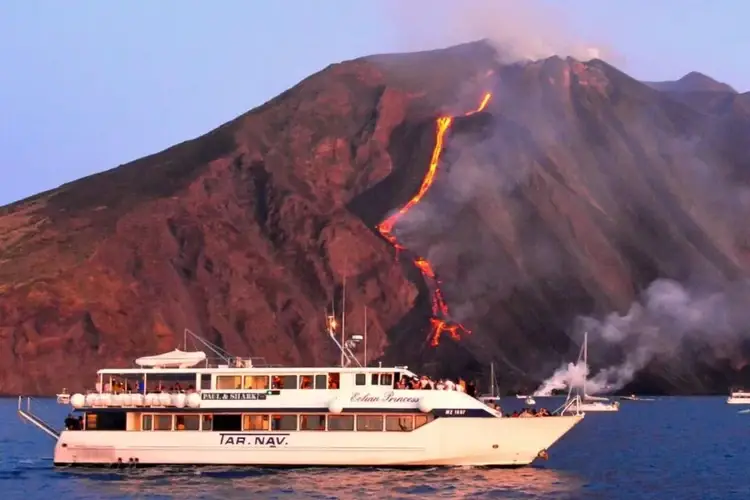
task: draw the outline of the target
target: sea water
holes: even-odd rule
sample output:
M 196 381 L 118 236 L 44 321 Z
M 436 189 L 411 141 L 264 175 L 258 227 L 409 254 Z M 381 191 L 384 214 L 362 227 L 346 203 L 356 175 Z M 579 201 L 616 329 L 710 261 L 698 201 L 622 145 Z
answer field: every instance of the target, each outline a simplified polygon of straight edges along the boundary
M 739 414 L 743 406 L 725 404 L 725 398 L 715 397 L 674 398 L 637 402 L 623 401 L 618 413 L 589 413 L 584 420 L 550 450 L 550 459 L 522 469 L 443 468 L 409 471 L 381 469 L 334 469 L 266 470 L 250 468 L 151 468 L 121 472 L 110 470 L 55 469 L 52 464 L 53 440 L 34 427 L 21 421 L 16 414 L 16 399 L 0 399 L 0 499 L 51 500 L 117 498 L 166 499 L 220 498 L 224 499 L 289 498 L 350 499 L 443 498 L 646 499 L 750 499 L 750 484 L 747 473 L 750 462 L 750 414 Z M 59 429 L 66 414 L 66 408 L 52 400 L 34 399 L 32 409 Z M 503 400 L 504 411 L 525 404 L 514 398 Z M 537 398 L 537 408 L 545 405 L 545 398 Z

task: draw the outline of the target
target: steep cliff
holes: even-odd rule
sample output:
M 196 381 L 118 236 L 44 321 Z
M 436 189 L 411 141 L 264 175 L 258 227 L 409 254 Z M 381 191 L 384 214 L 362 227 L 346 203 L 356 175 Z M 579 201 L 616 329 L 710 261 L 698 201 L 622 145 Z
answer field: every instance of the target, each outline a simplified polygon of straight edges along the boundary
M 323 333 L 325 309 L 335 302 L 340 310 L 343 277 L 347 276 L 347 331 L 361 330 L 367 306 L 369 358 L 404 363 L 447 374 L 480 372 L 495 360 L 504 388 L 531 387 L 578 349 L 569 337 L 577 316 L 627 310 L 642 290 L 659 277 L 719 286 L 743 279 L 748 265 L 744 205 L 726 186 L 744 186 L 749 158 L 740 142 L 749 126 L 745 95 L 717 89 L 716 93 L 732 95 L 733 105 L 711 107 L 638 82 L 603 62 L 553 58 L 531 63 L 502 65 L 490 45 L 479 42 L 431 52 L 374 56 L 332 65 L 258 108 L 197 139 L 0 209 L 0 393 L 50 393 L 62 386 L 76 389 L 91 385 L 93 371 L 106 365 L 128 365 L 134 357 L 174 348 L 186 326 L 238 354 L 261 356 L 274 363 L 328 364 L 339 358 Z M 741 349 L 723 354 L 682 354 L 679 359 L 654 359 L 635 381 L 636 387 L 675 392 L 721 390 L 745 363 Z M 419 192 L 435 154 L 438 117 L 454 117 L 445 133 L 434 180 L 416 203 L 385 233 L 381 224 Z M 449 312 L 433 310 L 436 282 L 413 262 L 420 257 L 431 264 Z M 464 327 L 435 337 L 434 318 Z M 478 107 L 486 92 L 493 96 L 480 112 L 465 115 Z

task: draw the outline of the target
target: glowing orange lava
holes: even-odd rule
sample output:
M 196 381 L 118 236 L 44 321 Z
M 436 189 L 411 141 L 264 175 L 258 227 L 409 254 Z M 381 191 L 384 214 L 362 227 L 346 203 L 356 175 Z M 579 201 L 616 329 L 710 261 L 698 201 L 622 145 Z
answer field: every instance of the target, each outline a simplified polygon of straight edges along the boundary
M 403 246 L 399 243 L 392 232 L 396 222 L 412 208 L 420 202 L 432 185 L 436 175 L 444 145 L 445 136 L 453 123 L 454 118 L 450 116 L 438 117 L 436 124 L 437 126 L 435 144 L 427 173 L 424 178 L 417 194 L 395 213 L 390 216 L 378 226 L 379 233 L 398 250 L 402 250 Z M 432 289 L 432 313 L 431 324 L 432 328 L 431 341 L 431 346 L 438 346 L 442 333 L 446 333 L 456 340 L 460 340 L 462 332 L 468 334 L 472 333 L 460 324 L 450 321 L 449 311 L 439 287 L 439 283 L 431 264 L 425 258 L 417 257 L 414 262 Z M 486 93 L 477 109 L 466 113 L 465 116 L 469 116 L 484 110 L 492 97 L 492 93 Z

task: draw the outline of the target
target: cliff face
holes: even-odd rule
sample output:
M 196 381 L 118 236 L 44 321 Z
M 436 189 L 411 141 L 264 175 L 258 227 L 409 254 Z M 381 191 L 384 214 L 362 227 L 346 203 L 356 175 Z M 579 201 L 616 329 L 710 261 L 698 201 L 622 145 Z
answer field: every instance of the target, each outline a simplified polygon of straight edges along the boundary
M 324 333 L 324 309 L 335 303 L 340 310 L 342 278 L 347 276 L 347 331 L 361 331 L 367 306 L 369 357 L 450 374 L 481 371 L 493 360 L 505 388 L 528 387 L 547 376 L 578 347 L 568 338 L 577 316 L 627 310 L 643 289 L 659 277 L 719 286 L 742 279 L 748 266 L 743 199 L 725 194 L 744 185 L 749 157 L 740 143 L 750 123 L 746 95 L 715 91 L 733 102 L 720 106 L 654 89 L 597 60 L 586 63 L 555 58 L 528 64 L 500 65 L 490 47 L 481 42 L 431 52 L 370 57 L 331 66 L 260 107 L 207 134 L 157 154 L 0 209 L 0 393 L 50 393 L 64 386 L 77 389 L 91 386 L 96 368 L 129 365 L 133 358 L 175 348 L 186 326 L 239 355 L 248 353 L 276 363 L 329 364 L 339 359 Z M 653 360 L 634 381 L 649 389 L 671 391 L 721 390 L 745 363 L 740 348 L 728 353 Z M 377 226 L 418 192 L 435 150 L 437 117 L 456 116 L 445 136 L 437 174 L 423 199 L 398 220 L 392 232 L 404 250 L 397 253 Z M 432 284 L 412 262 L 419 255 L 431 263 L 451 312 L 445 318 L 471 329 L 457 340 L 444 333 L 437 348 L 431 346 Z M 483 112 L 462 116 L 477 107 L 485 91 L 493 95 Z

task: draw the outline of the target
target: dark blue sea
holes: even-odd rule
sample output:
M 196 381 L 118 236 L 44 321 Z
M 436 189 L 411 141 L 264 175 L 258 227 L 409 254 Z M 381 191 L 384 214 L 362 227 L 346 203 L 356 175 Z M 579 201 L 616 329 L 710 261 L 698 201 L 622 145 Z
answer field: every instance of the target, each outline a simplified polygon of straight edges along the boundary
M 53 439 L 16 417 L 16 399 L 0 399 L 0 499 L 51 500 L 116 498 L 121 499 L 276 498 L 357 499 L 375 497 L 383 499 L 447 498 L 584 499 L 750 499 L 748 468 L 750 464 L 750 414 L 737 413 L 743 406 L 726 405 L 721 397 L 697 397 L 693 398 L 662 398 L 652 402 L 623 402 L 619 413 L 588 414 L 583 422 L 551 449 L 549 461 L 516 470 L 467 468 L 434 469 L 414 471 L 380 470 L 307 469 L 292 471 L 274 471 L 249 469 L 147 469 L 127 471 L 88 471 L 55 469 L 52 464 Z M 38 414 L 59 426 L 66 414 L 65 408 L 51 400 L 35 399 L 31 407 Z M 508 410 L 520 403 L 515 398 L 506 402 Z

